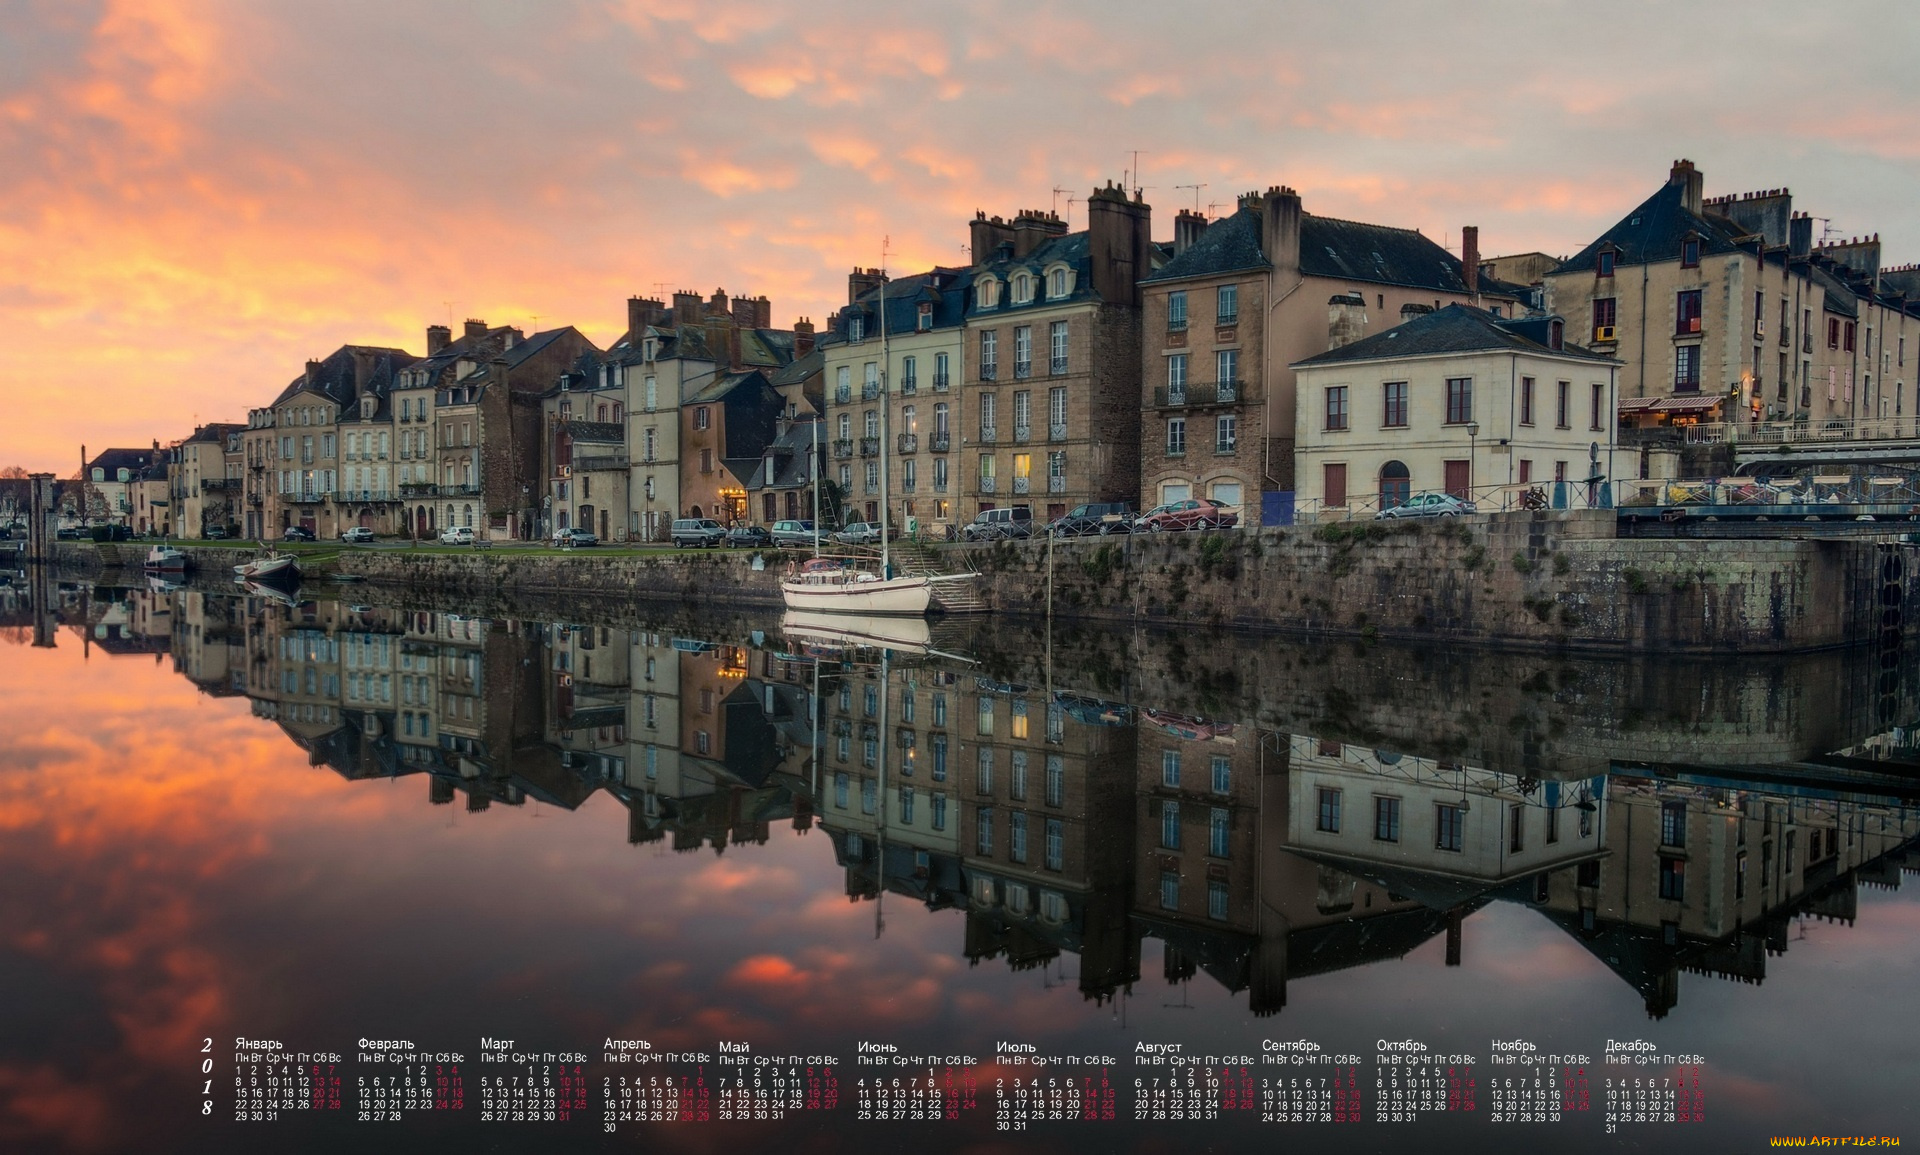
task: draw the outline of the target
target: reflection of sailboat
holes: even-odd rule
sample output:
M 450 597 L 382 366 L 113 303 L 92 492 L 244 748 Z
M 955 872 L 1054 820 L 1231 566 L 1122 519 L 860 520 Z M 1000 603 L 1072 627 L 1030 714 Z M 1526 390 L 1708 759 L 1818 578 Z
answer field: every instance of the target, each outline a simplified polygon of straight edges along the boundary
M 790 609 L 782 618 L 782 633 L 791 638 L 811 644 L 822 644 L 835 647 L 878 647 L 926 655 L 932 642 L 930 628 L 925 618 L 903 617 L 868 617 Z
M 182 574 L 187 569 L 188 557 L 184 551 L 163 543 L 150 548 L 143 563 L 143 569 L 150 573 Z
M 253 581 L 241 579 L 239 583 L 248 595 L 264 598 L 281 604 L 287 607 L 296 607 L 300 602 L 285 590 L 272 586 Z

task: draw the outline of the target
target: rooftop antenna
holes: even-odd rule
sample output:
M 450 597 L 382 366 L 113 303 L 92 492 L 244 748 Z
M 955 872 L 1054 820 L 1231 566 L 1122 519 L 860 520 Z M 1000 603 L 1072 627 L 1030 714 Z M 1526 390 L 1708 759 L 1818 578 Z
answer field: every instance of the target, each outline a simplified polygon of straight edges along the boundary
M 1217 209 L 1225 202 L 1217 201 L 1212 201 L 1208 203 L 1207 210 L 1209 217 L 1218 217 Z
M 667 295 L 668 282 L 653 282 L 652 285 L 656 300 L 664 300 Z
M 1204 182 L 1199 184 L 1177 185 L 1173 187 L 1177 190 L 1184 189 L 1191 189 L 1194 193 L 1194 211 L 1197 213 L 1199 209 L 1199 199 L 1200 191 L 1208 186 Z
M 1077 197 L 1071 190 L 1057 186 L 1052 189 L 1054 199 L 1053 204 L 1053 210 L 1057 216 L 1059 199 L 1062 194 L 1067 195 L 1068 216 L 1071 217 L 1072 209 Z
M 1133 183 L 1133 193 L 1137 199 L 1145 189 L 1139 183 L 1140 172 L 1139 157 L 1142 150 L 1135 149 L 1131 151 L 1132 160 L 1131 179 Z

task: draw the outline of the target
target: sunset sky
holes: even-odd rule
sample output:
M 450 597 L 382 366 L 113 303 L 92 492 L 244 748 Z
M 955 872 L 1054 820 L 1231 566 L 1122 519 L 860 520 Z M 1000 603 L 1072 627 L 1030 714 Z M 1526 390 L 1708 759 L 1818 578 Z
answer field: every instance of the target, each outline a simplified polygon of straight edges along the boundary
M 0 462 L 70 473 L 88 449 L 180 439 L 197 421 L 242 420 L 313 358 L 349 341 L 423 350 L 423 326 L 474 317 L 528 328 L 573 324 L 604 346 L 623 328 L 626 297 L 681 289 L 769 295 L 777 326 L 843 305 L 848 268 L 879 263 L 885 236 L 895 272 L 961 260 L 970 216 L 1056 206 L 1083 227 L 1085 193 L 1139 163 L 1158 238 L 1169 237 L 1176 207 L 1230 209 L 1236 193 L 1281 182 L 1299 188 L 1309 211 L 1417 228 L 1457 249 L 1460 225 L 1478 224 L 1483 252 L 1573 252 L 1658 186 L 1676 156 L 1698 163 L 1710 196 L 1785 185 L 1838 235 L 1880 233 L 1890 265 L 1920 261 L 1920 83 L 1912 66 L 1920 18 L 1907 3 L 1857 3 L 1830 17 L 1804 5 L 1593 3 L 895 4 L 554 1 L 539 3 L 0 0 L 0 390 L 10 402 Z

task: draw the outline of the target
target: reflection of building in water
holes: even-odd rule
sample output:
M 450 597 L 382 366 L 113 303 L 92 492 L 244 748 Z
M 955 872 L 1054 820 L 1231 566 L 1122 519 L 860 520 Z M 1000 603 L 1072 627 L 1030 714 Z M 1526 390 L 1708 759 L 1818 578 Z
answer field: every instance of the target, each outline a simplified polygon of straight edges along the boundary
M 244 604 L 239 598 L 211 597 L 199 591 L 182 589 L 173 594 L 171 653 L 175 670 L 193 682 L 205 694 L 222 697 L 246 692 L 245 664 L 245 627 L 240 612 Z
M 1705 784 L 1616 776 L 1608 784 L 1606 856 L 1551 877 L 1544 904 L 1545 913 L 1644 995 L 1650 1016 L 1662 1017 L 1677 1004 L 1681 971 L 1752 982 L 1765 978 L 1767 955 L 1786 952 L 1793 920 L 1805 916 L 1852 923 L 1859 883 L 1897 885 L 1906 847 L 1920 834 L 1920 814 L 1908 806 L 1851 800 L 1826 792 L 1768 793 L 1732 784 Z

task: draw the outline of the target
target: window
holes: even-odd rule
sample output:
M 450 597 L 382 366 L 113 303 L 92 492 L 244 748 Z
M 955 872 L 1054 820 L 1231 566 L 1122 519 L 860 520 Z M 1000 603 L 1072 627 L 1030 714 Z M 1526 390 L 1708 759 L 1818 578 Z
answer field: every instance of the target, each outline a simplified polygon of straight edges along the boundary
M 1175 871 L 1162 871 L 1160 878 L 1160 901 L 1162 909 L 1171 910 L 1177 910 L 1179 903 L 1179 874 Z
M 1509 804 L 1507 809 L 1508 823 L 1508 849 L 1510 853 L 1519 853 L 1524 851 L 1524 825 L 1525 807 L 1519 804 Z
M 1601 383 L 1592 383 L 1590 387 L 1590 430 L 1598 431 L 1604 428 L 1602 423 L 1605 397 L 1605 386 Z
M 899 821 L 904 824 L 911 824 L 914 819 L 915 792 L 913 787 L 903 786 L 899 789 L 898 796 Z
M 879 414 L 877 409 L 869 409 L 864 411 L 863 418 L 863 437 L 870 438 L 876 438 L 879 434 Z
M 1603 277 L 1610 277 L 1614 275 L 1615 269 L 1615 253 L 1611 251 L 1603 251 L 1597 255 L 1596 262 L 1597 275 Z
M 1684 848 L 1686 844 L 1686 803 L 1679 801 L 1662 802 L 1660 837 L 1661 845 L 1676 848 Z
M 977 306 L 982 309 L 990 309 L 997 306 L 999 293 L 999 282 L 990 277 L 979 282 L 976 288 L 976 298 Z
M 1175 405 L 1184 404 L 1187 376 L 1188 354 L 1172 354 L 1167 359 L 1167 384 L 1168 402 Z
M 1324 429 L 1328 431 L 1343 431 L 1349 427 L 1349 387 L 1344 385 L 1326 387 L 1325 394 L 1325 406 Z
M 997 394 L 982 394 L 979 399 L 980 428 L 982 440 L 991 440 L 995 437 L 997 422 Z
M 860 786 L 861 804 L 861 813 L 868 815 L 875 815 L 877 808 L 877 785 L 873 779 L 863 779 Z
M 1675 362 L 1674 387 L 1676 392 L 1698 392 L 1700 388 L 1700 348 L 1696 345 L 1683 345 L 1675 348 Z
M 1534 425 L 1535 378 L 1529 377 L 1521 377 L 1520 412 L 1519 420 L 1521 425 Z
M 1068 275 L 1066 270 L 1056 268 L 1048 274 L 1048 295 L 1050 299 L 1058 300 L 1068 296 Z
M 1064 438 L 1067 421 L 1067 390 L 1064 386 L 1051 388 L 1049 392 L 1049 409 L 1050 437 Z
M 1023 305 L 1032 301 L 1034 280 L 1028 273 L 1023 271 L 1015 274 L 1011 281 L 1012 304 Z
M 977 809 L 976 830 L 976 852 L 981 855 L 990 855 L 993 851 L 994 842 L 993 821 L 993 809 L 989 806 L 981 806 Z
M 1676 335 L 1698 334 L 1702 331 L 1702 290 L 1685 290 L 1678 292 L 1676 300 Z
M 947 388 L 949 381 L 949 354 L 942 352 L 935 354 L 935 365 L 934 388 L 939 389 Z
M 857 313 L 850 316 L 847 323 L 847 331 L 849 342 L 859 342 L 864 339 L 865 317 Z
M 1027 860 L 1027 815 L 1023 812 L 1012 812 L 1009 817 L 1009 858 L 1011 862 L 1024 864 Z
M 931 828 L 935 831 L 944 831 L 946 826 L 946 813 L 947 799 L 945 793 L 934 793 L 931 799 Z
M 1323 467 L 1323 504 L 1331 508 L 1344 508 L 1347 503 L 1347 465 L 1343 463 L 1325 463 Z
M 1216 439 L 1215 452 L 1222 455 L 1235 453 L 1237 445 L 1237 428 L 1238 416 L 1234 414 L 1221 414 L 1216 417 Z
M 1171 418 L 1167 420 L 1166 433 L 1166 452 L 1168 456 L 1183 456 L 1186 448 L 1186 423 L 1184 418 Z
M 1660 863 L 1659 892 L 1661 900 L 1684 901 L 1684 882 L 1685 860 L 1673 857 L 1661 856 Z
M 1617 311 L 1616 298 L 1596 298 L 1592 306 L 1593 310 L 1594 338 L 1597 342 L 1616 339 Z
M 1059 807 L 1064 805 L 1064 761 L 1061 756 L 1051 754 L 1046 756 L 1044 779 L 1045 803 L 1050 806 Z
M 980 379 L 984 381 L 995 380 L 997 373 L 997 332 L 993 330 L 983 330 L 980 334 L 979 346 L 980 358 Z
M 1184 331 L 1188 326 L 1187 305 L 1187 295 L 1185 291 L 1172 291 L 1168 298 L 1168 331 Z
M 1160 847 L 1175 850 L 1180 849 L 1180 823 L 1178 802 L 1164 799 L 1161 804 L 1160 827 Z
M 1238 285 L 1222 285 L 1217 292 L 1217 324 L 1223 326 L 1235 324 L 1238 318 Z
M 1375 800 L 1374 833 L 1374 840 L 1396 844 L 1400 839 L 1401 800 L 1397 798 L 1376 796 Z
M 1436 828 L 1435 849 L 1459 853 L 1464 847 L 1464 810 L 1459 805 L 1439 804 L 1436 808 Z
M 1340 828 L 1341 790 L 1334 788 L 1321 787 L 1317 791 L 1318 802 L 1316 828 L 1320 832 L 1339 834 Z
M 1056 321 L 1051 323 L 1049 331 L 1050 352 L 1049 371 L 1053 375 L 1066 374 L 1069 370 L 1068 345 L 1068 324 L 1064 321 Z
M 1688 238 L 1683 240 L 1681 253 L 1682 267 L 1698 267 L 1700 259 L 1700 241 L 1696 238 Z
M 978 751 L 976 771 L 976 792 L 982 794 L 989 794 L 993 793 L 994 759 L 993 750 L 989 747 L 980 747 Z
M 1031 420 L 1031 392 L 1026 390 L 1015 391 L 1013 396 L 1014 406 L 1014 423 L 1016 430 L 1016 438 L 1020 438 L 1022 430 L 1030 430 Z
M 1027 801 L 1028 768 L 1028 753 L 1023 750 L 1013 750 L 1010 755 L 1010 781 L 1009 796 L 1012 801 Z
M 910 355 L 902 358 L 901 385 L 903 392 L 913 392 L 917 387 L 917 358 Z
M 982 736 L 992 736 L 995 731 L 995 702 L 990 696 L 982 695 L 977 700 L 977 733 Z
M 1556 401 L 1556 427 L 1562 429 L 1570 428 L 1570 382 L 1560 380 L 1557 384 Z
M 932 764 L 931 777 L 934 782 L 945 782 L 947 777 L 948 743 L 946 735 L 938 734 L 931 737 L 930 744 L 932 756 Z
M 1208 855 L 1219 858 L 1229 858 L 1230 820 L 1230 811 L 1223 807 L 1211 807 L 1209 813 L 1209 842 Z
M 1226 920 L 1228 916 L 1228 884 L 1225 880 L 1211 879 L 1208 882 L 1208 918 L 1216 920 Z
M 1064 822 L 1059 819 L 1046 819 L 1044 825 L 1044 865 L 1047 870 L 1059 871 L 1064 869 Z
M 1472 394 L 1472 378 L 1448 378 L 1446 382 L 1446 424 L 1464 424 L 1473 420 Z
M 849 778 L 846 773 L 842 772 L 834 774 L 834 804 L 836 808 L 843 810 L 847 809 L 849 805 Z
M 933 323 L 932 306 L 930 302 L 921 302 L 918 307 L 916 317 L 916 331 L 930 331 Z
M 1019 326 L 1014 329 L 1014 377 L 1025 378 L 1031 376 L 1032 332 L 1031 326 Z
M 1382 423 L 1384 427 L 1405 427 L 1408 423 L 1408 383 L 1403 381 L 1383 383 L 1383 418 Z
M 1165 750 L 1162 755 L 1162 786 L 1170 788 L 1179 788 L 1181 784 L 1181 755 L 1179 751 L 1173 750 Z
M 1216 358 L 1216 380 L 1223 393 L 1221 400 L 1230 400 L 1223 392 L 1238 383 L 1237 368 L 1239 351 L 1231 348 L 1217 351 Z
M 1845 351 L 1851 352 L 1855 350 L 1856 322 L 1846 321 L 1843 325 L 1843 347 Z

